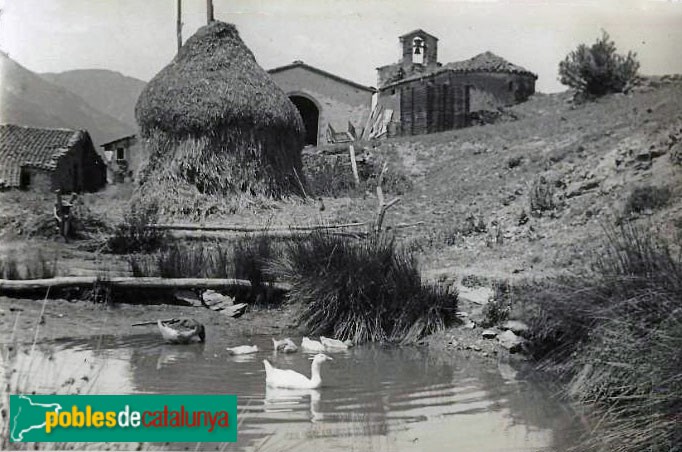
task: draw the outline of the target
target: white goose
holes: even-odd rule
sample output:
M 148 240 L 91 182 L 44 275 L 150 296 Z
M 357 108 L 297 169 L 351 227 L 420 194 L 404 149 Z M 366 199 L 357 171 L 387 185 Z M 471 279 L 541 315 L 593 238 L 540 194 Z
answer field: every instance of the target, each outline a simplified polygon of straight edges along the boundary
M 266 386 L 275 387 L 297 389 L 314 389 L 319 388 L 322 384 L 322 380 L 320 372 L 320 368 L 322 363 L 328 360 L 333 360 L 329 356 L 320 353 L 314 356 L 312 360 L 311 371 L 311 379 L 293 370 L 286 370 L 274 368 L 267 360 L 263 360 L 266 374 Z
M 345 350 L 351 347 L 353 344 L 350 340 L 342 341 L 335 339 L 328 338 L 320 335 L 320 340 L 324 347 L 328 350 Z
M 316 352 L 320 353 L 325 351 L 325 347 L 321 342 L 317 341 L 311 340 L 307 337 L 303 337 L 301 345 L 302 349 L 309 352 Z
M 290 338 L 286 338 L 281 340 L 276 340 L 272 337 L 273 347 L 274 351 L 281 351 L 285 353 L 292 353 L 297 352 L 298 348 L 294 342 Z
M 258 346 L 256 345 L 244 345 L 240 346 L 232 347 L 226 349 L 230 354 L 235 355 L 241 355 L 254 353 L 258 352 Z

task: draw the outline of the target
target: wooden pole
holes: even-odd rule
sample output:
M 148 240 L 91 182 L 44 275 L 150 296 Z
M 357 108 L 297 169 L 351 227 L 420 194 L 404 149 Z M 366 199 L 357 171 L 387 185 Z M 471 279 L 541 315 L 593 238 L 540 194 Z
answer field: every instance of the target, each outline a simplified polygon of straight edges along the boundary
M 355 152 L 354 147 L 355 146 L 351 143 L 349 146 L 349 150 L 351 167 L 354 178 L 355 185 L 357 188 L 360 184 L 360 182 L 358 172 Z
M 207 0 L 207 24 L 209 24 L 214 21 L 214 16 L 213 1 L 211 0 Z
M 400 198 L 395 198 L 387 203 L 385 201 L 383 193 L 382 186 L 384 175 L 387 169 L 387 165 L 388 164 L 384 163 L 383 167 L 378 179 L 376 191 L 379 205 L 378 207 L 377 218 L 375 222 L 374 228 L 374 232 L 378 234 L 382 231 L 382 226 L 385 214 L 388 209 L 400 201 Z
M 177 45 L 178 53 L 182 46 L 182 0 L 177 0 L 177 18 L 176 25 Z

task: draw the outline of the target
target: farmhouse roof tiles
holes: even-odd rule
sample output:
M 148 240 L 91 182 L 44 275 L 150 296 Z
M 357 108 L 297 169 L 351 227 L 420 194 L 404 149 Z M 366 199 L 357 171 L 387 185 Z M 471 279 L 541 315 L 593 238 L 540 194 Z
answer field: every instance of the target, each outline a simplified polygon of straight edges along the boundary
M 74 144 L 80 140 L 85 132 L 67 129 L 61 129 L 39 128 L 8 124 L 0 124 L 0 187 L 18 187 L 20 183 L 21 168 L 25 166 L 51 171 L 55 169 L 59 158 L 67 152 Z

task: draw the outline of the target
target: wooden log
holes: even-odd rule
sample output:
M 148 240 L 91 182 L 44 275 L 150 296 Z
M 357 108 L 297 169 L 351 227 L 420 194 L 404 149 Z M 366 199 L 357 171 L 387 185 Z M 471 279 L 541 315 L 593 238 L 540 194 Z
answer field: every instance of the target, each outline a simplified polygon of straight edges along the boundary
M 205 225 L 192 223 L 152 224 L 145 226 L 150 229 L 167 230 L 212 231 L 246 232 L 257 233 L 261 232 L 268 233 L 279 233 L 293 231 L 309 231 L 327 229 L 339 229 L 365 226 L 368 223 L 362 222 L 326 225 L 276 227 L 254 227 L 235 225 Z
M 427 224 L 423 221 L 417 221 L 419 222 L 409 223 L 400 223 L 386 227 L 387 230 L 394 229 L 398 229 L 415 227 L 420 226 Z
M 185 289 L 189 288 L 220 289 L 230 289 L 239 288 L 250 289 L 252 286 L 250 281 L 237 279 L 182 278 L 134 277 L 115 277 L 107 278 L 86 276 L 84 277 L 59 277 L 48 279 L 18 280 L 8 280 L 0 279 L 0 292 L 8 291 L 17 292 L 27 292 L 50 288 L 83 287 L 91 286 L 97 283 L 114 288 L 145 289 Z M 285 283 L 264 283 L 265 286 L 280 291 L 286 292 L 290 290 L 291 286 Z
M 178 239 L 227 239 L 246 234 L 254 234 L 263 235 L 272 238 L 288 239 L 304 237 L 310 234 L 311 231 L 259 231 L 245 232 L 223 231 L 178 230 L 168 232 L 172 237 Z M 365 231 L 344 232 L 334 231 L 330 231 L 329 234 L 354 238 L 359 238 L 368 235 Z
M 152 321 L 147 321 L 135 323 L 130 326 L 142 326 L 151 325 L 155 325 L 159 322 L 156 320 Z M 172 319 L 161 319 L 161 322 L 166 323 L 170 323 L 175 322 L 178 320 L 174 318 L 170 318 Z

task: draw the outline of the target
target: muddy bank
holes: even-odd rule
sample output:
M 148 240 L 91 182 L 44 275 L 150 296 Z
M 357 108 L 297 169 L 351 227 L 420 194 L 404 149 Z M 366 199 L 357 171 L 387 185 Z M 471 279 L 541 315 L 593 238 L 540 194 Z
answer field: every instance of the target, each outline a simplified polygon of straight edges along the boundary
M 305 334 L 296 325 L 294 308 L 289 306 L 280 308 L 253 308 L 239 318 L 233 318 L 202 308 L 174 305 L 109 304 L 57 299 L 40 300 L 11 298 L 2 296 L 0 300 L 0 343 L 7 344 L 14 342 L 22 344 L 57 340 L 103 336 L 123 336 L 156 332 L 156 325 L 132 326 L 133 323 L 171 318 L 190 317 L 204 324 L 208 335 L 219 338 L 227 346 L 247 344 L 253 335 L 268 335 L 274 337 L 295 336 Z M 510 357 L 521 362 L 526 359 L 522 354 L 511 354 L 495 340 L 482 338 L 483 328 L 470 328 L 457 324 L 423 339 L 419 344 L 437 352 L 442 352 L 444 357 L 454 355 L 480 358 L 493 362 Z
M 172 305 L 110 304 L 98 304 L 86 301 L 69 301 L 62 299 L 35 300 L 0 297 L 0 342 L 7 343 L 13 339 L 20 343 L 31 343 L 35 338 L 37 342 L 66 338 L 89 337 L 103 335 L 122 336 L 143 333 L 156 330 L 156 325 L 132 327 L 132 323 L 179 317 L 191 317 L 206 325 L 208 335 L 213 335 L 224 339 L 227 345 L 233 340 L 247 341 L 250 336 L 256 334 L 267 334 L 276 337 L 295 334 L 293 311 L 289 309 L 253 309 L 236 319 L 206 309 Z

